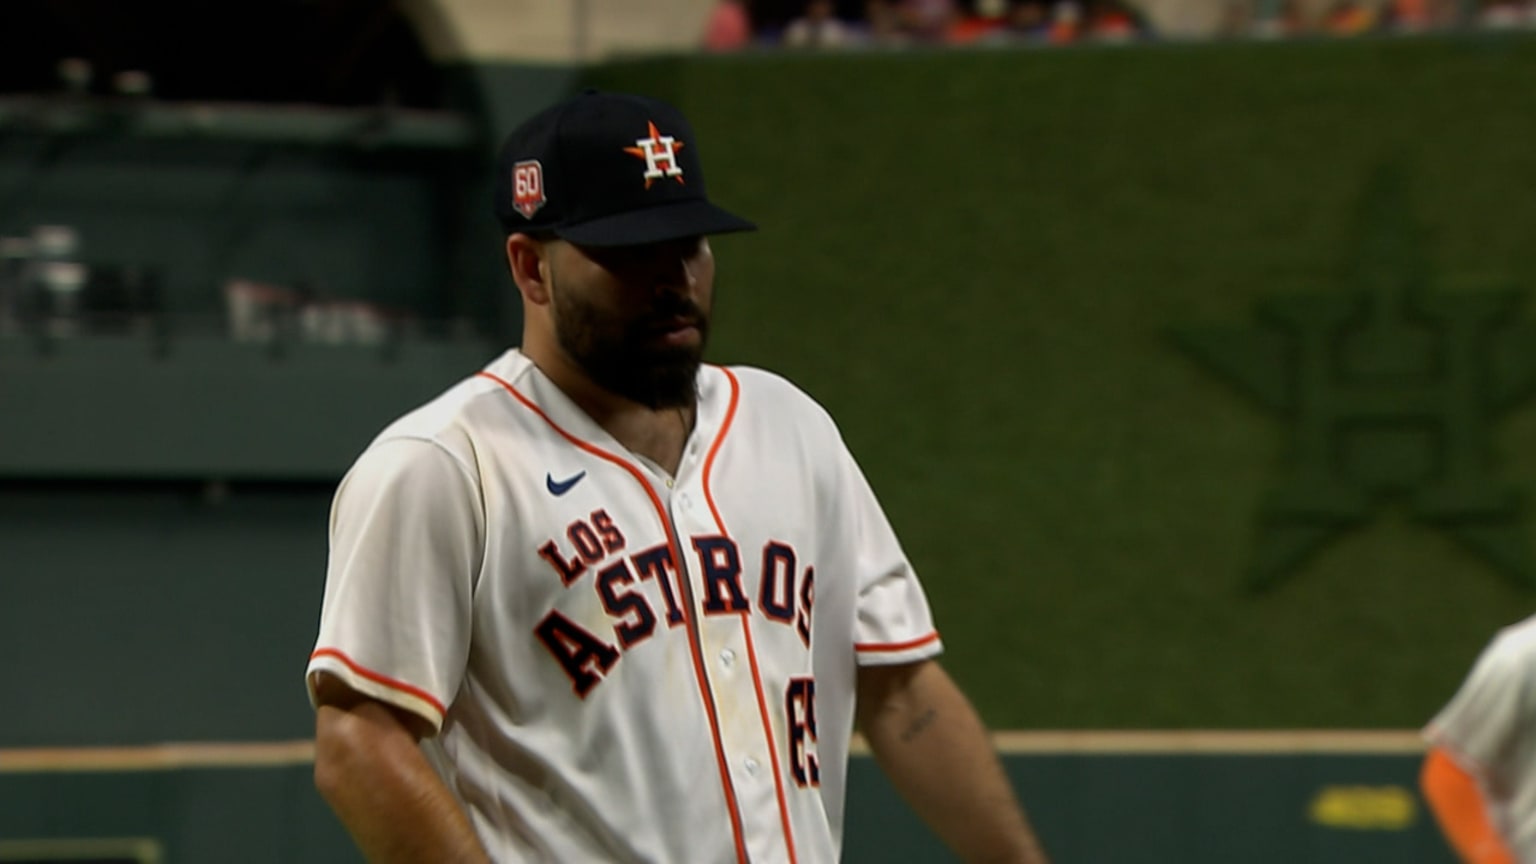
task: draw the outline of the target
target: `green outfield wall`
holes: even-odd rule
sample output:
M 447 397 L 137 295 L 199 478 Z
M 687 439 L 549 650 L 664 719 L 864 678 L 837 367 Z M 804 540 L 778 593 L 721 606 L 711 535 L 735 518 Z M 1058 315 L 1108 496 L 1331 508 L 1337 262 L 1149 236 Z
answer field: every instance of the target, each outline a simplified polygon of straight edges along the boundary
M 761 222 L 760 235 L 719 239 L 718 360 L 768 365 L 798 380 L 839 418 L 929 587 L 953 668 L 994 722 L 1028 727 L 1416 726 L 1446 698 L 1491 631 L 1534 610 L 1530 497 L 1536 490 L 1536 403 L 1530 399 L 1536 166 L 1536 42 L 1399 40 L 1033 52 L 690 59 L 604 67 L 591 81 L 669 95 L 696 119 L 713 195 Z

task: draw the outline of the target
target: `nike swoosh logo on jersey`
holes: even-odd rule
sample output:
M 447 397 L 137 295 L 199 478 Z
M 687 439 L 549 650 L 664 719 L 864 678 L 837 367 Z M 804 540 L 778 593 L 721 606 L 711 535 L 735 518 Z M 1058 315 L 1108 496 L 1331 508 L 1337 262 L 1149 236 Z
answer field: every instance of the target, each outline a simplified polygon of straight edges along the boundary
M 585 475 L 585 471 L 581 471 L 575 475 L 563 481 L 556 481 L 550 474 L 546 474 L 546 484 L 549 492 L 556 496 L 562 496 L 578 483 Z

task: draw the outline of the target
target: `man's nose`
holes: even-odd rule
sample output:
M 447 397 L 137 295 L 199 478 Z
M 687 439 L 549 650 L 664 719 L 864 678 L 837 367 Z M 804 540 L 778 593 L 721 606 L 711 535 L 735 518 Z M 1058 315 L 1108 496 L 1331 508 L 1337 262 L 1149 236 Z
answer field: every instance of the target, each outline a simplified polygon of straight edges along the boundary
M 657 260 L 654 283 L 658 292 L 678 292 L 691 293 L 698 281 L 696 272 L 697 266 L 688 255 L 669 255 Z

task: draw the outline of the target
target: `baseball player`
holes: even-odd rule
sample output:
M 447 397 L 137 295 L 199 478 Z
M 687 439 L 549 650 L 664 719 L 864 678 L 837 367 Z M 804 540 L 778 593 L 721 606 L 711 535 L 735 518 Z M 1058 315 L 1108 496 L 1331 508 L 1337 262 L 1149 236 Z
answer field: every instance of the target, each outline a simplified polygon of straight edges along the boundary
M 1536 862 L 1536 619 L 1536 614 L 1501 630 L 1484 649 L 1456 694 L 1423 730 L 1429 747 L 1421 772 L 1421 788 L 1447 840 L 1466 864 L 1508 864 Z
M 498 167 L 495 212 L 506 229 L 505 259 L 524 303 L 523 342 L 386 427 L 356 460 L 336 490 L 330 524 L 330 553 L 318 637 L 305 677 L 317 712 L 316 784 L 371 861 L 624 862 L 836 862 L 841 850 L 848 747 L 856 723 L 896 787 L 967 861 L 1045 862 L 974 711 L 934 659 L 942 647 L 923 590 L 866 481 L 826 411 L 784 379 L 759 369 L 702 365 L 716 268 L 707 237 L 756 227 L 708 201 L 696 138 L 676 108 L 641 96 L 587 92 L 537 113 L 509 136 Z

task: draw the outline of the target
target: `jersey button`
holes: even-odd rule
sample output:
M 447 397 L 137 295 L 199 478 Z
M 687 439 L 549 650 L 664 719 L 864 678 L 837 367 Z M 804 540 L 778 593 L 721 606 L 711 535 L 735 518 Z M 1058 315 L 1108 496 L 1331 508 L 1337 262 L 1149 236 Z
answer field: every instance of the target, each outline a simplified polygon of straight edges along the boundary
M 759 769 L 759 764 L 757 760 L 751 757 L 747 757 L 744 761 L 744 766 L 748 774 L 755 777 Z
M 729 669 L 733 666 L 735 658 L 735 652 L 731 649 L 727 648 L 722 651 L 720 655 L 721 664 L 724 668 Z
M 679 497 L 679 502 L 684 509 L 691 509 L 691 497 L 685 493 Z

